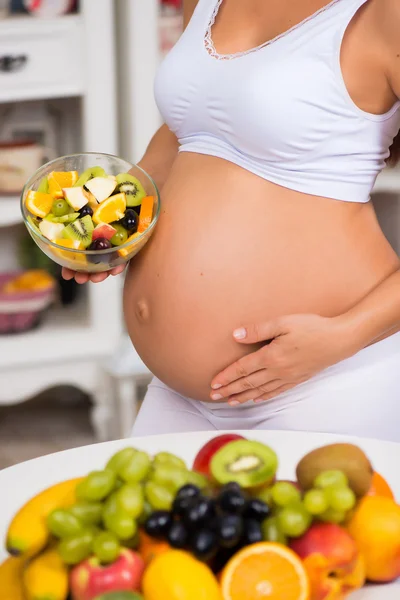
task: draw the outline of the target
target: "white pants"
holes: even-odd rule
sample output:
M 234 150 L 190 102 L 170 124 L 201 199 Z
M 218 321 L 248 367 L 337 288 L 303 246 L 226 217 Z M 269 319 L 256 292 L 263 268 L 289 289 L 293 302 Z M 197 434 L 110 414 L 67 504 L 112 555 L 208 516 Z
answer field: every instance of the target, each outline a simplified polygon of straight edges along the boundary
M 212 430 L 263 430 L 271 429 L 311 431 L 355 435 L 400 442 L 400 332 L 364 349 L 355 355 L 323 371 L 318 375 L 269 401 L 257 405 L 251 402 L 233 408 L 225 403 L 205 403 L 184 397 L 155 378 L 150 385 L 133 430 L 133 436 L 140 436 L 165 433 Z

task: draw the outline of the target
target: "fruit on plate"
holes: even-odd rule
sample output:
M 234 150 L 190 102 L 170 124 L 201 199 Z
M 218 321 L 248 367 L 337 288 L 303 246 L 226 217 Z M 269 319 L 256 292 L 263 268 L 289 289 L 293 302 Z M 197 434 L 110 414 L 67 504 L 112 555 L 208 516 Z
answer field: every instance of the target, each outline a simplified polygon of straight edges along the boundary
M 374 472 L 372 479 L 372 483 L 367 495 L 372 496 L 381 496 L 390 498 L 394 500 L 394 494 L 391 488 L 388 483 L 383 476 L 376 472 Z
M 193 470 L 203 474 L 208 477 L 211 475 L 210 468 L 210 463 L 212 458 L 217 451 L 229 442 L 242 439 L 246 439 L 243 436 L 232 433 L 228 433 L 217 436 L 208 441 L 199 451 L 196 456 L 193 463 Z
M 92 240 L 94 241 L 98 239 L 102 239 L 111 240 L 113 236 L 114 236 L 116 232 L 116 228 L 109 224 L 104 223 L 100 223 L 94 228 L 92 236 Z
M 262 598 L 267 598 L 273 600 L 309 600 L 309 580 L 305 569 L 300 558 L 291 550 L 279 544 L 267 542 L 262 542 L 250 546 L 237 553 L 226 565 L 221 575 L 221 585 L 223 600 L 258 600 Z
M 112 176 L 106 177 L 96 177 L 91 179 L 86 183 L 85 187 L 94 197 L 99 204 L 111 196 L 115 189 L 117 185 L 117 181 L 116 177 Z
M 237 482 L 242 488 L 253 488 L 271 482 L 275 476 L 278 464 L 277 455 L 271 448 L 257 441 L 243 440 L 238 440 L 225 445 L 215 453 L 211 460 L 210 468 L 213 477 L 218 484 L 223 484 L 233 481 Z
M 296 473 L 298 481 L 303 490 L 307 490 L 313 487 L 315 479 L 321 472 L 328 471 L 340 471 L 345 474 L 351 488 L 357 497 L 361 497 L 368 493 L 371 486 L 373 474 L 373 468 L 368 458 L 360 448 L 352 444 L 344 443 L 337 443 L 318 448 L 312 451 L 302 458 L 297 466 Z
M 145 571 L 142 584 L 145 600 L 222 600 L 221 592 L 217 581 L 210 568 L 198 561 L 187 553 L 179 550 L 170 550 L 156 557 Z
M 301 538 L 291 541 L 290 546 L 302 560 L 309 577 L 311 585 L 311 600 L 339 600 L 343 598 L 345 593 L 349 593 L 363 586 L 365 581 L 365 569 L 360 554 L 354 541 L 345 529 L 335 524 L 315 523 Z
M 66 226 L 62 233 L 62 237 L 76 241 L 80 243 L 83 248 L 87 248 L 92 242 L 92 235 L 94 228 L 92 220 L 90 216 L 85 216 Z
M 58 553 L 55 549 L 49 549 L 33 559 L 25 568 L 22 576 L 24 589 L 26 596 L 26 600 L 43 600 L 47 599 L 56 600 L 66 600 L 68 593 L 68 572 L 61 559 Z
M 126 173 L 122 174 L 118 174 L 116 178 L 118 186 L 118 192 L 125 193 L 126 197 L 127 206 L 130 207 L 140 206 L 142 199 L 146 197 L 146 193 L 141 183 L 137 178 L 130 174 Z
M 72 505 L 76 499 L 75 493 L 77 485 L 81 480 L 80 478 L 65 481 L 57 484 L 45 490 L 26 503 L 17 513 L 12 520 L 9 527 L 6 538 L 6 546 L 9 553 L 14 556 L 21 555 L 29 557 L 34 555 L 46 546 L 50 536 L 50 533 L 46 525 L 46 517 L 55 509 L 61 507 L 66 507 Z
M 44 218 L 50 213 L 53 203 L 53 197 L 49 194 L 43 193 L 38 191 L 34 191 L 30 190 L 27 194 L 26 199 L 26 207 L 29 212 L 33 215 L 40 218 Z
M 22 576 L 25 559 L 20 557 L 16 558 L 14 557 L 10 557 L 3 562 L 0 566 L 0 600 L 25 600 L 24 591 L 22 585 Z
M 93 600 L 99 595 L 114 591 L 139 591 L 140 589 L 145 566 L 143 560 L 138 553 L 124 548 L 115 562 L 109 565 L 103 566 L 96 557 L 92 557 L 72 569 L 70 576 L 70 587 L 73 600 Z
M 102 223 L 111 223 L 115 221 L 118 221 L 124 217 L 126 208 L 126 197 L 124 193 L 120 193 L 110 197 L 101 203 L 98 207 L 93 214 L 93 222 L 97 224 Z
M 349 533 L 354 539 L 357 546 L 363 555 L 365 560 L 367 580 L 375 582 L 390 582 L 400 576 L 400 506 L 393 500 L 389 498 L 376 496 L 368 496 L 362 499 L 347 527 Z

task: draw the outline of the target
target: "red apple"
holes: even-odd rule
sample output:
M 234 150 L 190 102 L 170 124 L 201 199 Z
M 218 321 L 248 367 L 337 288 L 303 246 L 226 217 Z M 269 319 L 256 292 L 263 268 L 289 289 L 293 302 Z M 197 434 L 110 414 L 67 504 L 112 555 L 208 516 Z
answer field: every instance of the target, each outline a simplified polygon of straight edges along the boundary
M 193 470 L 208 477 L 210 476 L 210 463 L 213 456 L 217 451 L 231 441 L 246 439 L 240 435 L 231 433 L 233 434 L 223 434 L 212 439 L 203 446 L 195 457 L 193 465 Z
M 97 239 L 102 238 L 109 240 L 113 237 L 116 232 L 116 229 L 109 224 L 103 223 L 101 223 L 95 227 L 93 231 L 92 237 L 93 241 Z
M 349 593 L 362 587 L 365 581 L 365 565 L 353 539 L 346 530 L 336 524 L 324 523 L 316 523 L 301 537 L 291 541 L 290 546 L 301 558 L 309 576 L 311 587 L 311 600 L 341 600 Z
M 97 558 L 93 557 L 88 559 L 73 569 L 70 575 L 70 587 L 73 600 L 93 600 L 98 596 L 107 592 L 116 591 L 139 591 L 145 567 L 144 562 L 140 555 L 128 549 L 123 549 L 118 559 L 112 564 L 104 566 L 100 564 Z

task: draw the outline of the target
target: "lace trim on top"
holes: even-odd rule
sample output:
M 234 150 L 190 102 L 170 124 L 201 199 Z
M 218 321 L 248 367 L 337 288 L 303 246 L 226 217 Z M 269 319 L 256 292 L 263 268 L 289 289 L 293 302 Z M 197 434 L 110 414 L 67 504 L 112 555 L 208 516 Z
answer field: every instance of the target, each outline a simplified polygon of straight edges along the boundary
M 342 0 L 331 0 L 328 4 L 282 33 L 256 47 L 247 50 L 230 54 L 219 54 L 216 50 L 212 38 L 212 29 L 214 25 L 223 1 L 224 0 L 218 0 L 212 14 L 204 39 L 204 44 L 207 51 L 210 56 L 218 60 L 229 60 L 250 54 L 262 49 L 272 44 L 291 33 L 315 18 L 335 5 Z

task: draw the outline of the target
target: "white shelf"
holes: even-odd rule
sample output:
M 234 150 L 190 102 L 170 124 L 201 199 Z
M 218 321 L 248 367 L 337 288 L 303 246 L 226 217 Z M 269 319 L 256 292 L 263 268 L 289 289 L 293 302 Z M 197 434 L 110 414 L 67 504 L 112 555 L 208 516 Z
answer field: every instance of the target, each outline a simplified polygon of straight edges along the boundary
M 12 226 L 18 224 L 22 222 L 22 217 L 20 207 L 20 200 L 19 196 L 4 197 L 0 196 L 0 227 L 5 227 Z
M 374 188 L 374 192 L 398 193 L 400 196 L 400 167 L 394 168 L 386 168 L 378 177 Z

